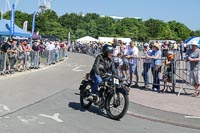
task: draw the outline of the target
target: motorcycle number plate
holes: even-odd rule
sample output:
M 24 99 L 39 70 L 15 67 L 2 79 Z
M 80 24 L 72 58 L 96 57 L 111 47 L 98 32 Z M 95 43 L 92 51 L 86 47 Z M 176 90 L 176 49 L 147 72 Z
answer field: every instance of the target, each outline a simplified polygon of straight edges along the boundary
M 114 79 L 114 84 L 120 85 L 119 84 L 119 80 L 115 78 Z

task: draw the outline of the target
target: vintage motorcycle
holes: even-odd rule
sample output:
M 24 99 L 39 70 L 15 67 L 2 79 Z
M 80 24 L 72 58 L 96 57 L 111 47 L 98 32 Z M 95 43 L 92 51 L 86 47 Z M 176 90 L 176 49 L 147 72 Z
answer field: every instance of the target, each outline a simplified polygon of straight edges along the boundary
M 101 85 L 99 87 L 97 94 L 97 98 L 94 98 L 96 99 L 92 101 L 88 100 L 88 98 L 91 94 L 93 81 L 89 78 L 89 74 L 86 74 L 86 78 L 83 80 L 82 81 L 79 89 L 80 91 L 80 99 L 81 107 L 85 109 L 87 109 L 94 103 L 95 106 L 99 107 L 99 109 L 105 109 L 107 114 L 111 119 L 118 120 L 122 118 L 127 112 L 129 105 L 129 87 L 125 80 L 123 80 L 116 76 L 110 74 L 106 74 L 102 79 L 103 81 Z

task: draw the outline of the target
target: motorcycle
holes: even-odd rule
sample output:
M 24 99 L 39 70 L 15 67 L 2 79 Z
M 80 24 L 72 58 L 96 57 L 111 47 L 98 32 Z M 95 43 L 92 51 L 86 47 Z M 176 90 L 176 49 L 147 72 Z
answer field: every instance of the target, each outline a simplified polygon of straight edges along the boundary
M 97 94 L 97 97 L 92 101 L 87 99 L 91 95 L 92 89 L 93 80 L 89 79 L 89 74 L 86 74 L 86 78 L 83 80 L 82 81 L 79 89 L 80 91 L 80 99 L 81 107 L 85 109 L 87 109 L 93 104 L 101 109 L 105 109 L 108 116 L 110 118 L 114 120 L 120 120 L 127 112 L 129 105 L 129 87 L 125 80 L 123 80 L 118 77 L 111 74 L 106 74 L 102 79 L 103 81 L 99 87 Z

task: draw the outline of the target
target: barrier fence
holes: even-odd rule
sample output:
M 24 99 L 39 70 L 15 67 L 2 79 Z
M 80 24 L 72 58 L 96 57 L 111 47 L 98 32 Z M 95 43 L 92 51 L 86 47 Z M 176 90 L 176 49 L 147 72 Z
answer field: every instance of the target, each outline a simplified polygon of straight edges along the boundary
M 63 61 L 64 59 L 67 55 L 67 49 L 62 49 L 58 50 L 50 50 L 36 51 L 24 52 L 12 53 L 8 53 L 0 52 L 0 69 L 1 75 L 10 74 L 14 73 L 16 71 L 23 71 L 35 68 L 36 69 L 40 68 L 41 67 L 49 65 L 54 64 L 60 61 Z
M 1 75 L 5 74 L 6 70 L 6 53 L 2 52 L 0 52 L 0 71 Z
M 138 81 L 139 85 L 144 85 L 145 83 L 144 78 L 144 74 L 147 74 L 149 79 L 149 84 L 153 86 L 153 85 L 157 85 L 161 87 L 159 88 L 164 92 L 168 91 L 169 92 L 178 92 L 178 95 L 180 95 L 183 91 L 186 95 L 188 90 L 194 90 L 194 88 L 190 83 L 190 79 L 189 75 L 190 71 L 190 67 L 189 62 L 184 61 L 186 60 L 181 60 L 181 57 L 179 51 L 173 51 L 174 56 L 175 56 L 173 61 L 168 64 L 166 64 L 167 59 L 165 58 L 167 57 L 162 57 L 162 59 L 157 59 L 161 61 L 161 64 L 160 69 L 158 73 L 158 77 L 155 78 L 159 78 L 160 82 L 159 84 L 155 84 L 153 81 L 153 77 L 155 76 L 155 71 L 151 70 L 154 69 L 150 67 L 150 63 L 148 69 L 144 69 L 144 58 L 142 57 L 137 58 L 138 60 L 137 68 L 138 72 Z M 80 49 L 79 53 L 82 53 L 90 55 L 95 57 L 100 53 L 101 49 L 102 48 L 91 48 L 86 52 L 82 52 Z M 133 82 L 137 82 L 135 77 L 134 79 L 133 77 Z M 141 57 L 142 53 L 140 50 L 140 55 Z M 127 72 L 129 75 L 129 71 Z M 129 77 L 126 79 L 129 79 L 130 75 Z M 129 68 L 127 69 L 128 71 L 129 69 Z M 118 70 L 119 72 L 119 67 Z

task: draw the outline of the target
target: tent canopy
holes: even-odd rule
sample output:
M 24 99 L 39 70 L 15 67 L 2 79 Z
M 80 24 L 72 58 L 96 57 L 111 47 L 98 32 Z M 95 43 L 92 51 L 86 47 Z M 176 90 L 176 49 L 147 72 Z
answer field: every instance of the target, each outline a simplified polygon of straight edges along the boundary
M 113 41 L 114 37 L 99 37 L 98 40 L 99 38 L 99 42 L 106 43 L 114 42 Z M 116 38 L 114 39 L 121 40 L 122 42 L 129 43 L 131 42 L 131 39 L 129 38 Z
M 98 40 L 94 38 L 89 36 L 84 36 L 86 37 L 83 37 L 79 39 L 78 39 L 75 41 L 82 42 L 98 42 Z
M 10 28 L 10 20 L 7 20 L 4 19 L 0 20 L 0 35 L 5 36 L 9 36 L 10 34 L 10 30 L 9 32 L 8 25 Z M 15 24 L 15 28 L 13 36 L 27 37 L 31 37 L 31 33 L 27 32 L 20 28 L 16 25 Z

